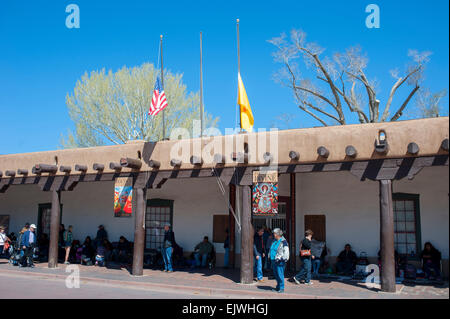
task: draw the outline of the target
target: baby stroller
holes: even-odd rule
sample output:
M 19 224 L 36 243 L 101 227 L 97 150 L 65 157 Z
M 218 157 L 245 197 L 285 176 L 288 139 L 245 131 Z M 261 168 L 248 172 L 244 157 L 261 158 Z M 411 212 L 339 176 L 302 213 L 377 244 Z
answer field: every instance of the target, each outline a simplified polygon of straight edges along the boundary
M 17 241 L 14 242 L 13 241 L 9 248 L 9 263 L 13 265 L 14 266 L 18 266 L 22 257 L 23 257 L 23 252 L 20 248 L 20 243 Z

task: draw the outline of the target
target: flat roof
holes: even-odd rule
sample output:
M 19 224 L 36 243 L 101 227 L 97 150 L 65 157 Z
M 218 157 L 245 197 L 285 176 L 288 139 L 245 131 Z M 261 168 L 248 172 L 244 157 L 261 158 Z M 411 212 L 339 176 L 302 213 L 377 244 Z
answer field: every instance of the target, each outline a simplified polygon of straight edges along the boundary
M 249 162 L 245 166 L 260 166 L 265 164 L 264 153 L 269 151 L 273 157 L 273 163 L 281 165 L 293 163 L 288 152 L 294 151 L 299 153 L 298 164 L 304 163 L 358 161 L 383 158 L 398 158 L 428 156 L 448 154 L 441 146 L 445 139 L 448 144 L 449 128 L 449 117 L 434 118 L 389 122 L 335 126 L 248 133 L 241 134 L 154 142 L 134 141 L 119 145 L 80 148 L 28 153 L 0 155 L 0 170 L 6 179 L 5 172 L 9 170 L 16 172 L 20 169 L 28 170 L 28 176 L 33 176 L 32 167 L 38 163 L 72 167 L 71 174 L 81 174 L 74 169 L 76 164 L 88 166 L 87 174 L 98 173 L 93 168 L 94 163 L 104 164 L 104 173 L 115 173 L 108 165 L 112 162 L 117 163 L 124 157 L 142 160 L 141 171 L 152 171 L 150 160 L 158 161 L 160 165 L 159 170 L 174 170 L 170 163 L 171 159 L 180 159 L 182 163 L 179 169 L 192 169 L 196 167 L 190 163 L 190 156 L 194 155 L 205 159 L 201 168 L 210 168 L 216 166 L 211 157 L 219 153 L 225 157 L 225 168 L 240 165 L 231 159 L 233 152 L 244 152 L 244 144 L 248 145 Z M 375 144 L 382 130 L 385 134 L 389 146 L 388 153 L 382 154 L 375 151 Z M 411 154 L 407 152 L 408 144 L 413 142 L 420 148 L 417 154 Z M 357 152 L 355 157 L 346 156 L 345 148 L 351 145 Z M 318 147 L 325 147 L 329 153 L 328 157 L 318 156 Z M 131 171 L 131 168 L 123 168 L 122 172 Z M 57 175 L 66 174 L 58 170 Z

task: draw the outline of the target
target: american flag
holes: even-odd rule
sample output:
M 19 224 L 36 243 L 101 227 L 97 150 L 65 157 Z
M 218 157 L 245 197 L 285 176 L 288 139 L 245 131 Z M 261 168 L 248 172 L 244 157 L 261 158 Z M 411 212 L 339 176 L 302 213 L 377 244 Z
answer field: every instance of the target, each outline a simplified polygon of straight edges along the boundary
M 149 111 L 149 115 L 155 116 L 168 105 L 166 97 L 159 77 L 157 77 L 157 78 L 154 89 L 151 104 Z

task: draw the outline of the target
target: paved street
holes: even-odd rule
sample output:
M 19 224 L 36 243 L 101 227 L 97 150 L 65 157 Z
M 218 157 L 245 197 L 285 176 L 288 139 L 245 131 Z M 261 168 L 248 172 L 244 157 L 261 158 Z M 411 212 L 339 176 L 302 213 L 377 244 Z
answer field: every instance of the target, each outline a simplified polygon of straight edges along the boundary
M 324 278 L 313 280 L 314 286 L 296 285 L 286 280 L 286 294 L 277 294 L 270 291 L 276 281 L 265 278 L 265 282 L 251 285 L 239 285 L 239 270 L 227 270 L 220 268 L 209 270 L 183 270 L 167 273 L 157 270 L 145 269 L 142 277 L 131 276 L 128 269 L 118 266 L 102 267 L 69 265 L 79 270 L 80 278 L 80 288 L 67 289 L 64 281 L 70 274 L 65 265 L 58 265 L 58 269 L 48 269 L 46 264 L 37 264 L 35 268 L 19 268 L 12 266 L 5 262 L 0 262 L 0 292 L 5 293 L 12 298 L 163 298 L 237 298 L 244 299 L 253 298 L 270 299 L 275 298 L 290 299 L 345 298 L 356 299 L 449 299 L 449 293 L 448 282 L 438 284 L 422 283 L 409 283 L 397 284 L 397 292 L 393 294 L 389 293 L 384 293 L 375 288 L 369 289 L 364 283 L 356 281 Z
M 183 291 L 182 293 L 175 293 L 172 291 L 167 292 L 160 290 L 138 287 L 112 285 L 95 282 L 81 281 L 80 288 L 67 288 L 64 279 L 54 279 L 42 277 L 33 277 L 25 276 L 7 275 L 0 273 L 0 295 L 13 299 L 33 299 L 37 298 L 50 299 L 132 299 L 186 299 L 209 298 L 219 298 L 205 295 L 194 294 L 189 294 Z

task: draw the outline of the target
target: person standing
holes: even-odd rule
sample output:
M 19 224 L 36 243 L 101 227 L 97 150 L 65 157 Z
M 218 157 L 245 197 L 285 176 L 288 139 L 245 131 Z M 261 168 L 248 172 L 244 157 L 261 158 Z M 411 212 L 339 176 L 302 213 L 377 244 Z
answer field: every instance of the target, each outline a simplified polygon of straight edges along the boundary
M 270 248 L 270 254 L 271 264 L 273 269 L 273 273 L 277 282 L 277 285 L 275 289 L 272 289 L 272 291 L 276 291 L 279 293 L 284 293 L 284 272 L 286 263 L 289 259 L 289 248 L 288 244 L 286 240 L 283 236 L 283 232 L 279 228 L 275 228 L 273 232 L 274 236 L 273 242 Z
M 73 236 L 72 232 L 73 226 L 71 225 L 67 228 L 69 229 L 65 231 L 63 236 L 64 242 L 65 255 L 65 259 L 64 264 L 69 264 L 69 261 L 68 261 L 72 244 L 73 240 Z
M 224 268 L 228 268 L 229 266 L 229 260 L 230 244 L 230 240 L 228 227 L 225 231 L 226 233 L 226 237 L 224 243 L 224 252 L 225 250 L 224 259 Z
M 6 236 L 5 232 L 5 228 L 2 226 L 0 226 L 0 257 L 2 257 L 4 256 L 4 252 L 8 250 L 5 247 L 6 244 L 6 247 L 9 242 L 9 238 Z
M 162 250 L 161 252 L 163 257 L 165 269 L 163 270 L 166 272 L 173 272 L 172 261 L 172 255 L 175 244 L 175 240 L 174 233 L 170 228 L 170 224 L 166 223 L 164 226 L 164 238 Z
M 265 228 L 261 227 L 254 236 L 254 269 L 254 273 L 256 276 L 256 280 L 259 282 L 263 282 L 263 260 L 265 257 L 266 252 L 263 234 L 264 236 L 264 229 Z
M 321 258 L 323 250 L 325 246 L 325 242 L 318 241 L 314 239 L 312 239 L 311 244 L 311 249 L 312 261 L 311 259 L 312 267 L 312 275 L 315 279 L 319 277 L 319 271 L 321 264 Z
M 23 255 L 20 261 L 19 265 L 20 267 L 27 266 L 34 268 L 33 257 L 33 250 L 35 246 L 36 242 L 36 236 L 35 232 L 36 226 L 33 224 L 31 224 L 28 230 L 24 232 L 21 238 L 20 245 L 22 249 L 23 253 Z
M 305 231 L 305 237 L 300 243 L 300 258 L 303 263 L 300 272 L 296 276 L 292 277 L 296 284 L 303 282 L 307 285 L 312 285 L 311 278 L 311 259 L 315 258 L 311 253 L 311 244 L 313 232 L 309 229 Z
M 103 243 L 104 239 L 108 239 L 108 236 L 106 231 L 103 225 L 99 225 L 98 228 L 97 234 L 95 240 L 95 246 L 100 245 Z

